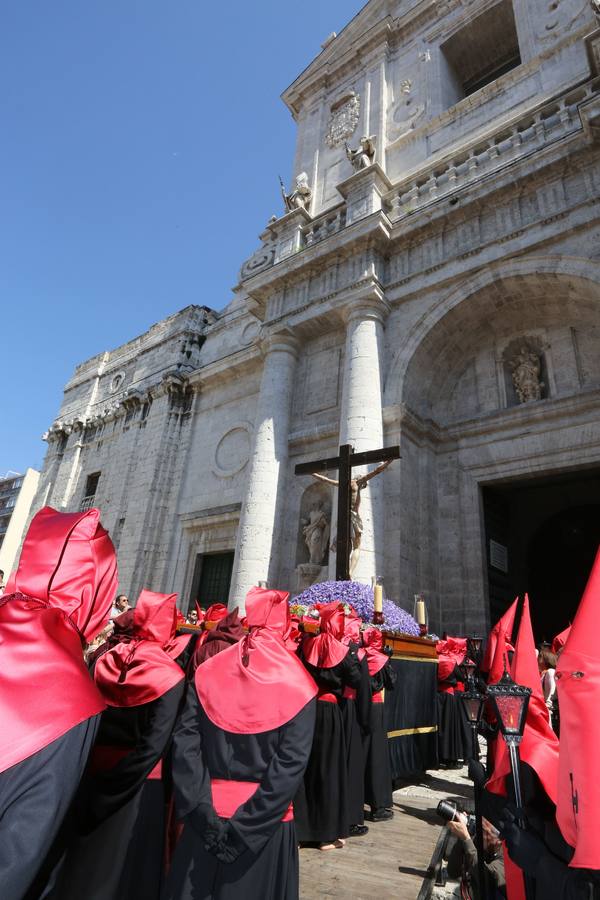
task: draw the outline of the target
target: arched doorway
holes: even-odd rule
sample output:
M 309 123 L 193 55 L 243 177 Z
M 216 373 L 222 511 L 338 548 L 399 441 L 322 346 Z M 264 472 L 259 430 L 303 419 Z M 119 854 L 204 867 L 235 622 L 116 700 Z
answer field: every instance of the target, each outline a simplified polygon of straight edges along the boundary
M 572 621 L 585 586 L 600 542 L 600 504 L 571 507 L 553 515 L 540 526 L 532 537 L 528 547 L 527 560 L 529 592 L 534 630 L 538 639 L 550 640 Z

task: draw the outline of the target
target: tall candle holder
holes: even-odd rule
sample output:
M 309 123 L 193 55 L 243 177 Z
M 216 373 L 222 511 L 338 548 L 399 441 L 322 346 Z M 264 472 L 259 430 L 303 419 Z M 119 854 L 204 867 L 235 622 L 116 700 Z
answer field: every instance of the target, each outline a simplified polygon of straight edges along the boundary
M 383 612 L 383 579 L 380 577 L 376 577 L 374 587 L 373 585 L 374 603 L 374 611 L 372 620 L 372 624 L 381 626 L 385 624 L 385 620 Z
M 420 636 L 423 637 L 427 635 L 428 631 L 428 620 L 427 609 L 423 593 L 414 594 L 414 601 L 413 616 L 418 623 Z

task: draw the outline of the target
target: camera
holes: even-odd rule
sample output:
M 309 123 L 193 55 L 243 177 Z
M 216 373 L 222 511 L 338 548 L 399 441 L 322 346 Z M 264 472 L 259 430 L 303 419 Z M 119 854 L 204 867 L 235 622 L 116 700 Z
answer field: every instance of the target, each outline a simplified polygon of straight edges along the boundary
M 466 827 L 472 838 L 475 834 L 476 828 L 475 815 L 464 813 L 464 810 L 459 810 L 456 804 L 450 800 L 441 800 L 437 807 L 437 813 L 444 822 L 449 822 L 457 819 L 457 815 L 462 812 L 466 817 Z

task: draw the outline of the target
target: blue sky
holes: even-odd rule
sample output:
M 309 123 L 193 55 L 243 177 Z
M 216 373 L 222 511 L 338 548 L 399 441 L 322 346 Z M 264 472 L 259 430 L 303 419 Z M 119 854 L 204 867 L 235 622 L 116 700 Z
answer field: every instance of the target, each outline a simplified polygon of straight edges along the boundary
M 320 50 L 320 45 L 331 31 L 339 32 L 364 4 L 362 0 L 306 0 L 300 5 L 282 0 L 209 4 L 203 0 L 8 0 L 0 7 L 0 304 L 3 366 L 0 381 L 0 472 L 41 466 L 46 446 L 39 438 L 57 414 L 64 385 L 77 362 L 129 340 L 169 313 L 195 302 L 220 309 L 229 301 L 241 262 L 258 246 L 257 235 L 280 206 L 277 174 L 290 179 L 295 136 L 293 120 L 278 96 Z

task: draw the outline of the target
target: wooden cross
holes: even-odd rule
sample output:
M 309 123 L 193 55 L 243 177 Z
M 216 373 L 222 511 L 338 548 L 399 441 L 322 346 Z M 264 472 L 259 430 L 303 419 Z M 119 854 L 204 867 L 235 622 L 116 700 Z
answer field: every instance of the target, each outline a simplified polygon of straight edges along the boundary
M 334 469 L 338 469 L 338 499 L 336 553 L 336 580 L 350 580 L 351 528 L 351 485 L 353 468 L 379 462 L 384 462 L 389 465 L 392 460 L 400 458 L 400 447 L 396 446 L 358 453 L 354 453 L 352 445 L 347 444 L 340 447 L 339 456 L 296 465 L 295 475 L 315 474 Z M 374 477 L 375 471 L 365 478 Z

